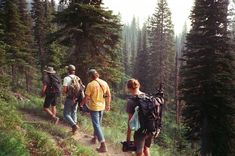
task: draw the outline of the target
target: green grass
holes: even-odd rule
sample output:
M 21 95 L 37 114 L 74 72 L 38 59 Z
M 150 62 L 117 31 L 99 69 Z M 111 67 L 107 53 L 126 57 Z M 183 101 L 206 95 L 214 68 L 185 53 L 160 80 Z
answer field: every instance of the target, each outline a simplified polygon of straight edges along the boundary
M 25 156 L 29 155 L 29 153 L 26 146 L 25 134 L 22 128 L 21 127 L 22 121 L 20 116 L 16 109 L 13 105 L 13 103 L 8 103 L 5 101 L 0 100 L 0 147 L 0 156 L 15 155 L 20 155 Z
M 161 156 L 171 156 L 172 154 L 181 156 L 186 155 L 190 155 L 192 154 L 188 143 L 181 135 L 177 136 L 176 131 L 178 128 L 175 122 L 175 114 L 167 110 L 164 115 L 163 126 L 160 136 L 157 141 L 155 145 L 152 146 L 151 151 L 152 155 Z M 127 115 L 125 111 L 126 101 L 116 98 L 112 102 L 111 107 L 112 105 L 112 111 L 104 113 L 103 124 L 103 128 L 106 140 L 112 143 L 118 148 L 122 148 L 120 142 L 125 140 L 126 136 L 127 122 Z M 19 107 L 28 110 L 32 113 L 44 117 L 48 116 L 42 111 L 43 100 L 44 99 L 32 96 L 28 96 L 29 100 L 22 104 L 22 103 L 18 104 Z M 81 113 L 78 113 L 78 121 L 81 128 L 85 131 L 91 135 L 93 134 L 93 129 L 89 115 L 81 115 Z M 54 131 L 56 129 L 47 125 L 40 125 L 38 128 L 46 129 L 56 134 L 52 135 L 59 135 L 65 137 L 62 133 Z M 178 151 L 177 147 L 179 146 L 178 144 L 182 144 L 177 142 L 177 144 L 174 141 L 174 137 L 178 137 L 178 141 L 183 142 L 183 148 L 181 146 L 181 152 Z M 58 105 L 58 115 L 63 119 L 62 113 L 63 109 L 59 109 L 62 107 Z M 82 149 L 77 151 L 83 151 Z
M 47 133 L 40 130 L 36 129 L 33 127 L 29 125 L 25 125 L 24 129 L 25 128 L 27 132 L 27 138 L 29 143 L 31 143 L 31 144 L 35 150 L 35 153 L 42 156 L 58 156 L 62 155 L 62 151 L 61 150 L 56 144 L 55 140 Z
M 80 144 L 74 139 L 72 137 L 68 137 L 70 138 L 65 139 L 64 143 L 68 148 L 71 152 L 72 155 L 81 156 L 98 156 L 98 153 L 91 148 L 89 147 L 84 146 Z
M 21 113 L 16 109 L 23 109 L 29 111 L 34 114 L 44 117 L 48 117 L 42 110 L 43 99 L 33 96 L 27 95 L 27 99 L 23 101 L 18 101 L 9 92 L 6 94 L 1 94 L 0 97 L 0 147 L 0 156 L 27 156 L 31 155 L 46 156 L 60 156 L 64 155 L 64 150 L 65 150 L 72 155 L 83 156 L 95 156 L 99 155 L 92 149 L 81 145 L 68 134 L 67 129 L 60 127 L 59 128 L 55 125 L 45 122 L 24 122 Z M 62 147 L 58 146 L 58 140 L 54 137 L 60 138 L 60 143 Z M 62 112 L 60 109 L 59 113 L 62 118 Z M 5 98 L 1 98 L 2 95 Z

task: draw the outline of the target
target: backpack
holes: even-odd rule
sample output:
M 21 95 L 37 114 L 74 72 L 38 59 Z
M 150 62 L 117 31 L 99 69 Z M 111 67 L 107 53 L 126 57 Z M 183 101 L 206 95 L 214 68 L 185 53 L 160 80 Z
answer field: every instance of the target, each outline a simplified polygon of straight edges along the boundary
M 143 133 L 152 133 L 157 132 L 157 130 L 161 128 L 161 123 L 162 105 L 163 104 L 162 99 L 151 96 L 145 94 L 141 94 L 136 97 L 137 105 L 139 108 L 138 117 L 139 115 L 140 128 L 139 130 Z
M 74 77 L 69 76 L 72 80 L 71 79 L 71 83 L 68 87 L 68 90 L 67 95 L 69 98 L 77 100 L 78 98 L 80 101 L 83 97 L 80 96 L 84 96 L 84 85 L 82 83 L 80 78 L 76 76 Z
M 57 75 L 53 74 L 48 74 L 48 77 L 50 81 L 50 83 L 47 87 L 47 91 L 46 91 L 48 95 L 53 95 L 62 93 L 61 92 L 61 81 L 59 77 Z

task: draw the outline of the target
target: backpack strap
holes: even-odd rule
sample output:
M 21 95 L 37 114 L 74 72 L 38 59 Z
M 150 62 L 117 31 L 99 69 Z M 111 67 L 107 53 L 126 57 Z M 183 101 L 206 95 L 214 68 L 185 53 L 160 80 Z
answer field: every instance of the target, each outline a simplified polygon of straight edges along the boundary
M 98 80 L 95 80 L 99 85 L 101 88 L 103 92 L 103 94 L 105 94 L 104 90 L 102 86 Z
M 68 77 L 71 78 L 71 80 L 75 79 L 71 76 L 69 74 Z M 75 74 L 75 76 L 76 76 L 76 75 Z

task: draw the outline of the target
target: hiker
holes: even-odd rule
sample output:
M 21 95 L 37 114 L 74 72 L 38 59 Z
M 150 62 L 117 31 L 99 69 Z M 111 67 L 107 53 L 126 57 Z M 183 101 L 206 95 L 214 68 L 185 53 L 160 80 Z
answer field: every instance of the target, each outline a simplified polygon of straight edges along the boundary
M 59 119 L 56 115 L 56 105 L 58 104 L 58 100 L 60 97 L 61 92 L 60 88 L 61 88 L 60 78 L 56 75 L 56 71 L 52 68 L 54 67 L 47 67 L 44 71 L 43 83 L 41 96 L 44 97 L 45 95 L 44 106 L 44 111 L 49 114 L 52 118 L 54 120 L 55 124 L 58 124 L 59 120 Z M 51 106 L 51 110 L 50 108 Z
M 138 80 L 134 79 L 130 79 L 129 81 L 128 79 L 127 86 L 128 92 L 130 93 L 133 98 L 129 98 L 127 104 L 126 111 L 128 114 L 128 123 L 127 138 L 127 142 L 130 142 L 131 138 L 131 129 L 129 125 L 129 123 L 132 117 L 135 112 L 135 109 L 137 105 L 137 102 L 134 97 L 139 96 L 145 95 L 145 93 L 141 92 L 140 89 L 140 84 Z M 142 155 L 146 156 L 150 156 L 150 152 L 149 149 L 151 145 L 153 137 L 153 133 L 143 133 L 140 128 L 134 133 L 134 143 L 136 147 L 136 156 L 142 156 Z M 160 132 L 158 129 L 158 133 Z
M 63 111 L 64 117 L 70 125 L 72 129 L 72 132 L 75 133 L 78 128 L 77 123 L 77 114 L 78 102 L 77 102 L 79 94 L 82 92 L 83 88 L 83 86 L 81 80 L 78 76 L 75 75 L 75 71 L 76 69 L 74 65 L 70 65 L 66 67 L 68 74 L 64 79 L 63 84 L 63 91 L 65 95 L 66 93 L 66 97 L 64 105 L 64 113 Z
M 91 81 L 87 86 L 85 93 L 85 97 L 82 102 L 81 105 L 86 104 L 85 106 L 89 109 L 94 131 L 94 136 L 91 140 L 91 143 L 95 144 L 97 140 L 97 138 L 100 143 L 100 147 L 96 149 L 99 152 L 107 152 L 107 149 L 103 132 L 101 128 L 101 125 L 103 116 L 103 112 L 104 110 L 109 111 L 110 109 L 111 94 L 110 91 L 108 84 L 103 80 L 99 78 L 99 73 L 94 69 L 90 69 L 88 73 L 89 77 Z

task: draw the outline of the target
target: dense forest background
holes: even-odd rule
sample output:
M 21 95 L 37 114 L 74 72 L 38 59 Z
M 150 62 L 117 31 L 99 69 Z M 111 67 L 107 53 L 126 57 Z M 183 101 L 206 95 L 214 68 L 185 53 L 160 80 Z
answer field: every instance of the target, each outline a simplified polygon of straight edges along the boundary
M 187 27 L 186 21 L 181 33 L 175 35 L 170 10 L 166 0 L 156 0 L 156 9 L 141 28 L 137 17 L 133 17 L 132 23 L 122 24 L 120 15 L 116 15 L 111 11 L 104 7 L 101 0 L 62 0 L 57 5 L 54 0 L 0 0 L 0 104 L 1 112 L 0 123 L 0 136 L 6 140 L 0 142 L 0 147 L 5 147 L 5 151 L 0 148 L 0 155 L 7 151 L 12 151 L 10 146 L 25 150 L 19 150 L 27 153 L 26 141 L 18 141 L 23 139 L 21 134 L 16 134 L 13 130 L 8 136 L 6 132 L 16 126 L 29 132 L 33 129 L 12 121 L 10 116 L 5 116 L 5 111 L 16 111 L 22 107 L 12 103 L 19 103 L 11 99 L 17 95 L 22 95 L 35 102 L 39 95 L 43 70 L 47 66 L 53 66 L 62 78 L 65 74 L 65 65 L 74 64 L 77 68 L 77 75 L 87 84 L 87 72 L 89 68 L 96 68 L 104 79 L 110 84 L 114 97 L 113 107 L 111 113 L 107 115 L 106 126 L 110 127 L 114 121 L 120 138 L 124 138 L 125 132 L 125 85 L 127 79 L 133 77 L 140 81 L 142 90 L 147 93 L 155 93 L 160 84 L 163 84 L 165 100 L 163 126 L 160 138 L 156 142 L 152 150 L 153 155 L 196 155 L 231 156 L 235 155 L 234 146 L 235 118 L 234 79 L 235 69 L 234 65 L 235 41 L 235 1 L 221 0 L 196 0 L 190 16 L 191 27 Z M 9 138 L 14 138 L 17 143 L 8 143 Z M 2 124 L 7 121 L 11 121 L 12 127 Z M 17 108 L 8 108 L 9 102 Z M 24 107 L 30 107 L 26 103 Z M 37 107 L 31 109 L 41 109 Z M 113 120 L 120 119 L 120 121 Z

